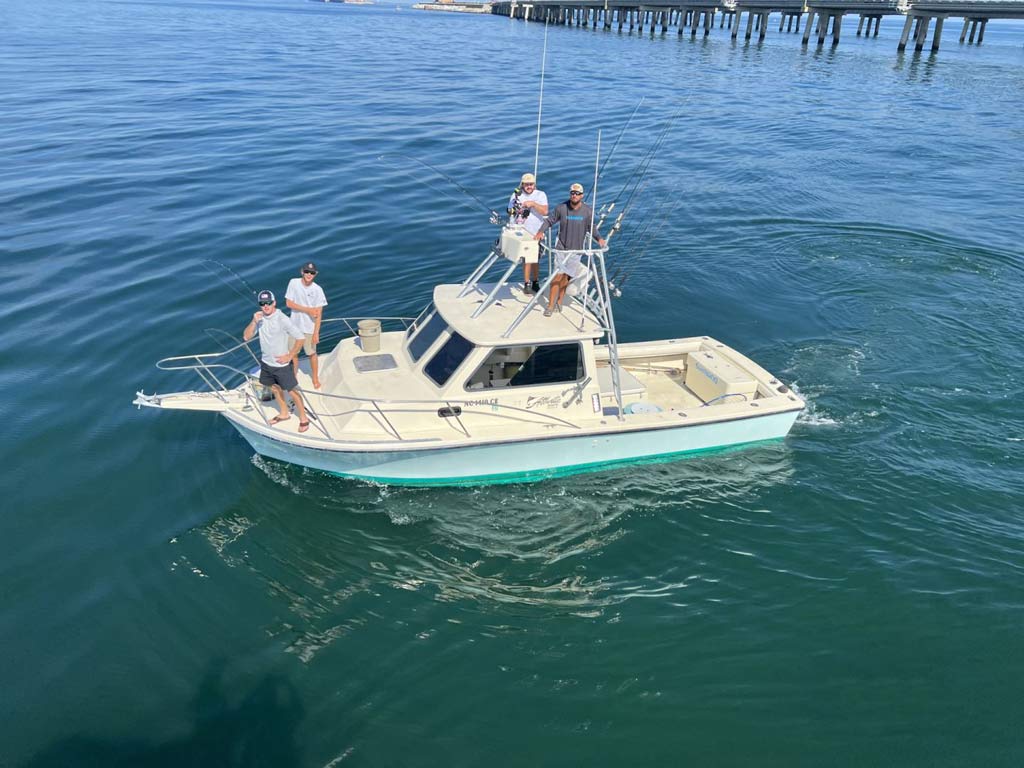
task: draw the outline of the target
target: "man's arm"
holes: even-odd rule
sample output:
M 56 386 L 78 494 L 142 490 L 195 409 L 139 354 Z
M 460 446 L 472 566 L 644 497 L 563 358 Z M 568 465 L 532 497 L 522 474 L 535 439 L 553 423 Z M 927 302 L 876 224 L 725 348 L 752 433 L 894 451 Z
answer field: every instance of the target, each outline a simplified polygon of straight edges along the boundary
M 555 208 L 554 212 L 545 218 L 535 236 L 535 240 L 541 240 L 545 232 L 555 224 L 559 222 L 563 206 L 560 205 Z
M 307 314 L 316 319 L 320 311 L 320 309 L 316 307 L 310 307 L 298 304 L 290 299 L 286 299 L 286 305 L 289 309 Z
M 313 343 L 315 345 L 319 343 L 319 337 L 322 319 L 322 307 L 319 307 L 317 313 L 314 318 Z
M 246 341 L 252 339 L 256 332 L 257 327 L 263 312 L 256 312 L 253 316 L 250 322 L 243 331 L 243 339 Z
M 543 201 L 528 201 L 524 202 L 524 206 L 530 209 L 539 216 L 544 217 L 548 215 L 549 209 L 546 196 L 544 196 Z
M 591 234 L 594 240 L 596 240 L 600 247 L 604 247 L 607 241 L 601 237 L 598 228 L 598 221 L 587 217 L 586 224 L 586 232 Z
M 278 363 L 287 364 L 296 357 L 304 342 L 305 335 L 291 319 L 283 315 L 283 330 L 296 341 L 287 354 L 274 356 Z

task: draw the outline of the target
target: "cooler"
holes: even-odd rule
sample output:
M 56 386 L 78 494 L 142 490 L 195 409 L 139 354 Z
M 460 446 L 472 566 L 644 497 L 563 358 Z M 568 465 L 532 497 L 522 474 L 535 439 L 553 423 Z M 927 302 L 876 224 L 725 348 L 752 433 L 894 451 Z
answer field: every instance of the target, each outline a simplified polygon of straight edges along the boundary
M 709 349 L 703 349 L 689 355 L 686 372 L 685 385 L 705 403 L 725 395 L 745 395 L 748 400 L 752 400 L 757 388 L 757 382 L 747 373 Z
M 501 251 L 510 261 L 517 262 L 522 259 L 527 263 L 534 264 L 539 262 L 539 244 L 527 230 L 522 225 L 509 225 L 502 230 L 501 239 Z

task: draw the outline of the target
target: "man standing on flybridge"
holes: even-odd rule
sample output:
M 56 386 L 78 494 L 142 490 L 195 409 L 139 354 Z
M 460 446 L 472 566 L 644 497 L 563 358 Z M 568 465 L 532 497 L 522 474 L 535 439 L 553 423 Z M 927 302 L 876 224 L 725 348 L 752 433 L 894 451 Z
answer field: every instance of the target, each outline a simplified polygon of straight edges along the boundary
M 521 178 L 520 186 L 515 190 L 508 203 L 508 212 L 512 218 L 513 223 L 520 225 L 532 236 L 536 234 L 549 210 L 547 197 L 545 193 L 537 188 L 534 173 L 524 173 Z M 530 295 L 539 291 L 539 266 L 535 256 L 534 261 L 524 261 L 524 294 Z
M 556 275 L 552 282 L 549 297 L 548 307 L 544 312 L 544 316 L 551 316 L 553 312 L 561 312 L 564 295 L 570 280 L 578 275 L 585 269 L 582 264 L 580 251 L 584 249 L 587 235 L 591 230 L 593 215 L 592 207 L 583 202 L 584 189 L 580 183 L 573 183 L 570 188 L 569 199 L 557 206 L 554 211 L 542 224 L 535 236 L 536 241 L 542 239 L 546 230 L 557 224 L 559 228 L 556 246 L 556 255 L 554 267 Z M 595 229 L 592 236 L 602 248 L 606 242 Z

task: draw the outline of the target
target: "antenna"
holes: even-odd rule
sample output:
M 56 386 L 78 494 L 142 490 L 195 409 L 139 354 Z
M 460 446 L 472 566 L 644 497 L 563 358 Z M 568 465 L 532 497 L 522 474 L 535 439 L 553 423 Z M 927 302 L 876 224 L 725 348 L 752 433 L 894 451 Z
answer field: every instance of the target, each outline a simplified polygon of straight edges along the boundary
M 545 18 L 544 38 L 542 54 L 542 62 L 538 111 L 534 172 L 535 177 L 538 171 L 542 108 L 543 102 L 543 95 L 545 72 L 548 29 L 548 22 Z

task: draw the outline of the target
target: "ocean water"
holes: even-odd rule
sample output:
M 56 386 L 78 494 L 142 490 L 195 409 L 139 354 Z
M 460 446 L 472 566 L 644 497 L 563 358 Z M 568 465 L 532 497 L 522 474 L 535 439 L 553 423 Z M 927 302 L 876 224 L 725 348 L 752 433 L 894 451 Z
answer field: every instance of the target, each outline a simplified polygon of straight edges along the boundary
M 0 340 L 4 389 L 0 531 L 0 764 L 15 766 L 287 765 L 1017 766 L 1024 762 L 1024 358 L 1019 328 L 1024 292 L 1024 24 L 991 22 L 983 46 L 958 46 L 959 20 L 950 24 L 938 55 L 896 54 L 900 20 L 887 18 L 878 37 L 817 49 L 771 27 L 765 42 L 734 43 L 718 27 L 709 39 L 550 28 L 538 177 L 554 201 L 577 179 L 591 187 L 599 131 L 608 165 L 600 186 L 612 200 L 666 130 L 613 251 L 630 275 L 615 310 L 622 340 L 714 334 L 794 385 L 809 402 L 788 440 L 752 449 L 523 485 L 454 489 L 393 488 L 348 481 L 258 458 L 220 417 L 133 410 L 133 393 L 195 386 L 152 367 L 163 356 L 218 349 L 217 328 L 238 335 L 253 310 L 242 282 L 281 291 L 302 260 L 314 259 L 335 315 L 415 315 L 436 283 L 463 279 L 495 236 L 483 209 L 500 207 L 534 155 L 543 26 L 501 19 L 286 0 L 203 2 L 6 0 L 0 7 L 0 267 L 7 290 Z

